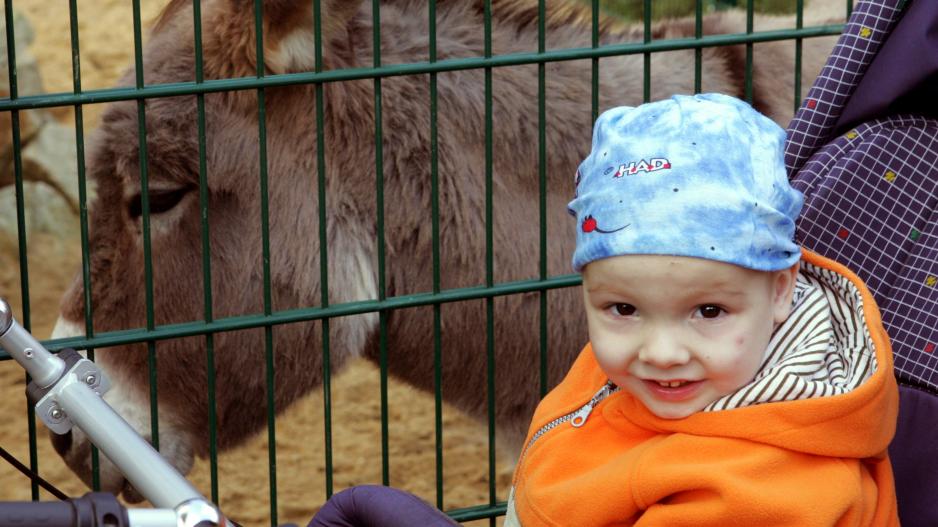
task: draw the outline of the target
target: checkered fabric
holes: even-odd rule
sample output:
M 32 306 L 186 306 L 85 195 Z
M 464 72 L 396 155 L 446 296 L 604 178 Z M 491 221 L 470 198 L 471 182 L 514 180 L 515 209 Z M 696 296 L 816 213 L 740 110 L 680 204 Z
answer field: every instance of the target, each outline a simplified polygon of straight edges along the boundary
M 866 122 L 844 132 L 836 130 L 842 110 L 899 17 L 900 0 L 859 1 L 835 49 L 790 126 L 785 158 L 793 185 L 805 194 L 805 205 L 797 226 L 797 240 L 808 248 L 849 266 L 866 282 L 882 310 L 884 323 L 892 341 L 896 373 L 901 381 L 938 392 L 938 121 L 915 115 L 893 115 Z
M 903 0 L 860 1 L 856 5 L 837 43 L 828 60 L 789 126 L 785 152 L 785 161 L 790 174 L 797 172 L 817 149 L 829 142 L 831 135 L 846 104 L 882 45 L 900 17 Z

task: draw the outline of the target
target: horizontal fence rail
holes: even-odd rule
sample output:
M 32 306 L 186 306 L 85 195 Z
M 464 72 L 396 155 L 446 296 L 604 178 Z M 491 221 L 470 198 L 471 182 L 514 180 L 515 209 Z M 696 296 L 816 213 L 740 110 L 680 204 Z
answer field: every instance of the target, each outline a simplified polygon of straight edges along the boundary
M 531 292 L 536 292 L 581 285 L 580 275 L 564 275 L 543 280 L 528 280 L 513 282 L 504 282 L 497 285 L 449 289 L 436 293 L 428 293 L 389 297 L 385 300 L 361 301 L 336 304 L 321 308 L 314 307 L 272 312 L 267 315 L 249 315 L 194 322 L 157 326 L 151 330 L 142 329 L 115 331 L 100 333 L 94 338 L 68 338 L 44 340 L 42 344 L 52 351 L 58 351 L 65 348 L 82 349 L 105 347 L 175 338 L 215 334 L 222 332 L 248 329 L 376 312 L 488 298 Z M 6 351 L 0 351 L 0 360 L 7 360 L 11 358 Z
M 355 68 L 304 73 L 297 73 L 205 81 L 201 82 L 148 85 L 141 88 L 120 88 L 91 90 L 78 94 L 49 94 L 0 99 L 0 111 L 4 111 L 102 103 L 130 100 L 266 88 L 302 84 L 312 84 L 433 73 L 462 70 L 516 66 L 552 62 L 682 50 L 838 35 L 843 29 L 843 24 L 837 24 L 794 29 L 707 36 L 697 39 L 691 38 L 660 40 L 643 43 L 612 44 L 596 48 L 579 48 L 501 55 L 489 57 L 451 59 L 434 62 L 413 63 L 366 68 Z

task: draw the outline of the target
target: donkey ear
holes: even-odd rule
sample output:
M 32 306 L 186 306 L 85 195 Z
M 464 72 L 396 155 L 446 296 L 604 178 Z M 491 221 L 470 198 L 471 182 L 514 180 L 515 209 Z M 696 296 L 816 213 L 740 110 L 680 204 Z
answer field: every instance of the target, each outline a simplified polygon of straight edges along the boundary
M 283 73 L 312 70 L 315 64 L 314 3 L 310 0 L 264 0 L 264 62 L 273 73 Z M 323 56 L 327 62 L 333 53 L 330 49 L 334 44 L 345 41 L 350 20 L 357 14 L 362 4 L 362 0 L 319 0 L 319 14 L 322 18 L 321 23 L 323 52 Z M 254 0 L 228 0 L 233 9 L 248 9 L 252 14 L 254 9 Z
M 273 27 L 287 25 L 295 25 L 301 22 L 311 21 L 311 15 L 315 4 L 314 0 L 262 0 L 265 21 Z M 348 20 L 357 13 L 363 0 L 319 0 L 320 12 L 323 19 L 322 27 L 325 35 L 344 27 Z M 246 11 L 253 15 L 255 0 L 227 0 L 228 8 L 233 12 L 241 12 Z
M 274 73 L 281 73 L 313 70 L 315 63 L 314 3 L 310 0 L 266 0 L 264 4 L 265 18 L 265 63 Z M 334 47 L 345 45 L 350 22 L 360 9 L 363 0 L 320 0 L 319 5 L 324 60 L 329 63 L 338 52 Z M 233 2 L 247 2 L 253 6 L 253 0 L 229 0 Z
M 251 76 L 256 73 L 255 14 L 255 0 L 219 0 L 209 3 L 203 10 L 204 53 L 206 76 L 212 78 Z M 272 74 L 313 70 L 315 51 L 313 0 L 263 0 L 263 13 L 264 65 Z M 328 63 L 338 51 L 330 48 L 344 43 L 348 25 L 359 10 L 362 0 L 320 0 L 321 28 L 324 60 Z M 173 0 L 171 4 L 181 4 L 190 0 Z

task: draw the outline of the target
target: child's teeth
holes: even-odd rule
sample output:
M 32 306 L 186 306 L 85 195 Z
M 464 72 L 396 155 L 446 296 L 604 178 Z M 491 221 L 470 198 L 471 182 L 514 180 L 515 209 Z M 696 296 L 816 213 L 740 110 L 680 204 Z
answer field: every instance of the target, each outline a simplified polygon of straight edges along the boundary
M 658 381 L 659 385 L 663 386 L 661 387 L 665 387 L 676 388 L 686 383 L 683 381 Z

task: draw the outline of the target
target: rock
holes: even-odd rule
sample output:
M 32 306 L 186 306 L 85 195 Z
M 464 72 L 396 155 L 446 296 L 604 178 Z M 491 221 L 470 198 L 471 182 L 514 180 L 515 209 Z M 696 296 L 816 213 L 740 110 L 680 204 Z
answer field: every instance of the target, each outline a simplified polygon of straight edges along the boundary
M 59 123 L 49 122 L 38 131 L 35 137 L 22 151 L 26 227 L 28 231 L 36 230 L 55 234 L 64 237 L 76 234 L 78 224 L 78 192 L 75 135 L 72 129 Z M 16 216 L 15 186 L 11 184 L 0 189 L 0 228 L 15 236 L 17 231 Z M 94 192 L 89 182 L 88 191 L 89 201 Z
M 17 86 L 18 96 L 35 95 L 43 93 L 42 84 L 38 66 L 35 58 L 30 52 L 29 47 L 34 39 L 34 32 L 27 19 L 14 11 L 14 30 L 17 73 Z M 7 95 L 10 88 L 8 74 L 8 56 L 6 46 L 6 24 L 0 20 L 0 87 Z
M 24 214 L 27 237 L 30 231 L 49 232 L 64 238 L 76 234 L 78 226 L 78 196 L 76 142 L 74 128 L 55 122 L 44 110 L 26 110 L 18 112 L 24 203 Z M 0 116 L 0 229 L 15 240 L 17 234 L 17 214 L 15 189 L 14 150 L 11 112 L 2 112 Z M 43 93 L 37 62 L 28 49 L 35 35 L 25 17 L 14 14 L 14 25 L 18 95 L 23 96 Z M 9 97 L 5 23 L 0 23 L 0 96 Z

